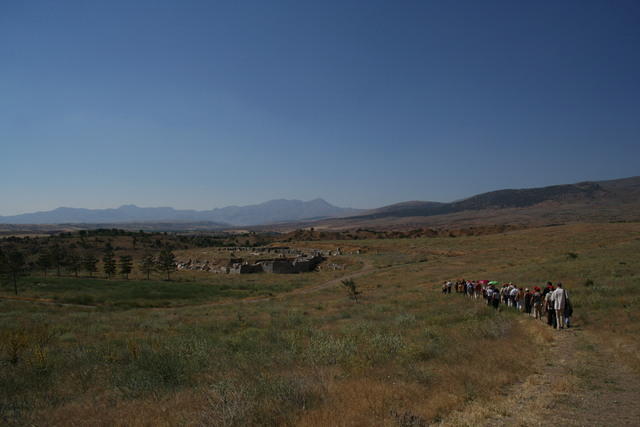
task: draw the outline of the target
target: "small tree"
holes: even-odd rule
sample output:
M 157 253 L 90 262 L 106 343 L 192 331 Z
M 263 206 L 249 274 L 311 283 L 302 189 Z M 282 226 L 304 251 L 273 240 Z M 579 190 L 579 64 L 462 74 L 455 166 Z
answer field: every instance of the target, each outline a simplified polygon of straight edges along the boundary
M 165 247 L 160 253 L 158 259 L 158 268 L 163 272 L 167 274 L 167 280 L 170 280 L 170 274 L 176 270 L 176 263 L 175 256 L 169 247 Z
M 128 275 L 131 274 L 133 261 L 131 256 L 129 255 L 123 255 L 119 257 L 119 268 L 120 272 L 124 277 L 124 278 L 128 280 Z
M 145 254 L 141 261 L 139 265 L 140 270 L 146 275 L 148 281 L 150 278 L 150 274 L 154 268 L 155 264 L 154 256 L 149 253 L 148 253 L 146 254 Z
M 52 266 L 56 269 L 57 276 L 60 277 L 61 273 L 61 268 L 64 263 L 65 253 L 64 249 L 57 243 L 49 249 L 49 254 Z
M 341 283 L 346 289 L 348 293 L 349 298 L 354 300 L 357 304 L 358 300 L 358 295 L 362 293 L 361 292 L 357 290 L 357 286 L 354 280 L 352 279 L 346 279 L 341 282 Z
M 103 261 L 103 265 L 104 271 L 106 275 L 109 280 L 116 272 L 116 267 L 115 254 L 113 248 L 108 242 L 104 249 Z
M 23 275 L 25 271 L 26 264 L 24 255 L 17 250 L 13 250 L 4 256 L 4 261 L 1 262 L 4 264 L 4 269 L 12 281 L 14 286 L 14 291 L 17 296 L 18 290 L 17 284 L 19 276 Z
M 8 273 L 8 263 L 7 254 L 3 251 L 1 247 L 0 248 L 0 275 L 4 275 L 4 274 Z
M 77 279 L 79 270 L 82 268 L 82 259 L 78 254 L 74 252 L 70 252 L 67 256 L 65 260 L 65 264 L 69 270 L 74 272 L 74 275 Z
M 44 272 L 45 279 L 47 277 L 47 273 L 48 271 L 52 266 L 51 258 L 49 254 L 45 252 L 41 252 L 36 262 L 37 266 Z
M 82 266 L 84 270 L 88 272 L 90 277 L 93 277 L 93 273 L 97 272 L 97 267 L 98 259 L 95 255 L 88 253 L 83 257 L 82 262 Z

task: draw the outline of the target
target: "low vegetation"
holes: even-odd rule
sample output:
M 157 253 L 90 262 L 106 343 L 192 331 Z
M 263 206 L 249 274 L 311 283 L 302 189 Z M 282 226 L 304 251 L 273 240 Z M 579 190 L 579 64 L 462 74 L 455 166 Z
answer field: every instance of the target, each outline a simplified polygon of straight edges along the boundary
M 545 357 L 545 344 L 556 333 L 509 310 L 497 311 L 455 295 L 441 295 L 439 286 L 442 280 L 463 278 L 492 279 L 530 285 L 562 281 L 573 299 L 576 326 L 589 330 L 595 342 L 617 347 L 620 361 L 640 372 L 637 305 L 640 301 L 640 224 L 576 225 L 513 231 L 500 235 L 358 240 L 359 253 L 341 256 L 350 261 L 348 270 L 295 275 L 219 275 L 180 271 L 172 273 L 170 282 L 156 270 L 151 274 L 139 269 L 148 246 L 133 254 L 134 271 L 129 279 L 78 277 L 64 268 L 59 278 L 54 270 L 17 278 L 21 296 L 78 304 L 72 305 L 38 304 L 4 298 L 0 302 L 0 420 L 5 424 L 110 425 L 124 422 L 133 425 L 424 425 L 445 419 L 452 411 L 472 402 L 482 402 L 520 379 L 534 358 Z M 0 296 L 13 297 L 13 284 L 5 274 Z M 308 293 L 298 291 L 331 280 L 336 283 Z M 366 274 L 347 278 L 362 266 L 375 266 Z M 317 245 L 340 246 L 336 241 L 324 241 Z M 120 245 L 114 237 L 112 244 L 117 254 Z M 256 300 L 251 297 L 270 295 L 274 298 Z M 357 305 L 350 297 L 357 291 Z M 511 369 L 502 369 L 507 360 Z

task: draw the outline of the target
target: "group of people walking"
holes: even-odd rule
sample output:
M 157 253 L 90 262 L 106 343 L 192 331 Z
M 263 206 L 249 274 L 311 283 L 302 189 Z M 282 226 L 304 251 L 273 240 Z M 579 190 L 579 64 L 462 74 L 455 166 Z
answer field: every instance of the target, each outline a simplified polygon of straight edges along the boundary
M 456 293 L 478 300 L 484 299 L 487 305 L 499 309 L 501 304 L 507 307 L 524 313 L 537 319 L 544 320 L 553 328 L 560 329 L 571 327 L 571 319 L 573 312 L 573 308 L 567 292 L 561 282 L 554 285 L 549 281 L 543 288 L 535 286 L 530 289 L 516 286 L 512 283 L 501 283 L 494 281 L 483 280 L 475 281 L 468 281 L 463 279 L 455 282 L 445 281 L 442 285 L 442 294 L 451 294 L 453 288 Z

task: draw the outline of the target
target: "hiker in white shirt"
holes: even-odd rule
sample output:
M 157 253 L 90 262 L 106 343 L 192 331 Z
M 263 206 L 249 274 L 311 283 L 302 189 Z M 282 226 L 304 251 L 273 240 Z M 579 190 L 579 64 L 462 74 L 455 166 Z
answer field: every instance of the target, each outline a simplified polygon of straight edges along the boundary
M 518 309 L 518 297 L 519 291 L 517 287 L 513 286 L 509 294 L 510 298 L 511 306 L 517 309 Z
M 545 309 L 547 316 L 547 322 L 549 326 L 555 328 L 557 324 L 556 321 L 556 313 L 554 307 L 553 293 L 554 291 L 549 288 L 550 290 L 544 298 L 544 303 Z
M 556 313 L 557 325 L 558 329 L 564 329 L 564 313 L 566 302 L 566 293 L 561 283 L 557 283 L 557 288 L 552 295 L 552 299 Z
M 487 286 L 485 290 L 485 297 L 488 305 L 490 306 L 492 303 L 493 294 L 493 290 L 491 286 Z

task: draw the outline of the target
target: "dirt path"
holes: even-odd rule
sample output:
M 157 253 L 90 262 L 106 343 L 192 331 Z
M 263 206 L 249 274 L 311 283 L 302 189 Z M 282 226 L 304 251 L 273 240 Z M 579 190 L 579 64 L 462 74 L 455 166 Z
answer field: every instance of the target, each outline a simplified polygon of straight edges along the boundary
M 535 372 L 527 377 L 522 382 L 510 387 L 500 396 L 488 402 L 477 402 L 452 415 L 441 424 L 449 426 L 475 425 L 494 426 L 531 426 L 554 425 L 583 426 L 605 426 L 640 425 L 640 378 L 624 365 L 618 362 L 612 351 L 596 346 L 597 340 L 579 327 L 553 332 L 554 340 L 550 343 L 545 356 L 535 368 Z M 541 323 L 540 328 L 547 327 Z
M 53 305 L 63 307 L 73 307 L 94 309 L 97 307 L 94 305 L 76 304 L 70 303 L 66 303 L 58 302 L 54 300 L 50 299 L 32 298 L 24 297 L 0 296 L 0 300 L 13 301 L 32 303 L 47 305 Z

